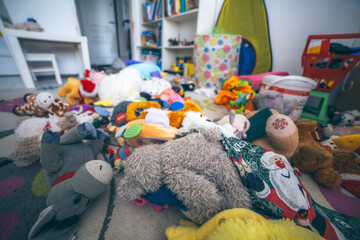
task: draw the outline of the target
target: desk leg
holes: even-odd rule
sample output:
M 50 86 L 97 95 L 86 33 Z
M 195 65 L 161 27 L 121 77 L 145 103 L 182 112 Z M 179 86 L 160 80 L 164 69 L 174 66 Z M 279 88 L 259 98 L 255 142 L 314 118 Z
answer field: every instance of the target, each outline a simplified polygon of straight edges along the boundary
M 19 71 L 24 84 L 26 88 L 35 88 L 35 84 L 34 83 L 29 69 L 23 52 L 19 41 L 18 38 L 10 36 L 8 39 L 9 48 L 12 54 L 14 60 Z
M 78 63 L 79 75 L 80 77 L 84 77 L 85 69 L 91 69 L 89 54 L 87 41 L 84 41 L 77 45 L 76 53 L 77 63 Z

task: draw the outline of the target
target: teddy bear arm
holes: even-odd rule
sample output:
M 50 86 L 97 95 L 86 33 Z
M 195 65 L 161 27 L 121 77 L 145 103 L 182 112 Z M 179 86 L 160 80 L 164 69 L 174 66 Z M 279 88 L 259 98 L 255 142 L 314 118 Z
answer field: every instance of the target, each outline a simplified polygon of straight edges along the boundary
M 339 186 L 342 181 L 342 178 L 339 172 L 331 168 L 323 168 L 325 169 L 321 169 L 313 174 L 315 180 L 319 183 L 326 187 L 332 188 L 331 187 Z
M 299 148 L 294 154 L 292 158 L 292 162 L 294 166 L 299 168 L 299 170 L 309 173 L 310 173 L 320 170 L 318 169 L 332 168 L 333 159 L 332 155 L 328 152 L 322 149 L 317 148 L 317 146 L 311 145 L 304 145 Z
M 345 150 L 341 149 L 342 150 L 333 151 L 334 162 L 333 166 L 335 170 L 339 171 L 341 173 L 349 173 L 356 174 L 360 175 L 360 157 L 359 157 L 353 152 L 349 150 Z

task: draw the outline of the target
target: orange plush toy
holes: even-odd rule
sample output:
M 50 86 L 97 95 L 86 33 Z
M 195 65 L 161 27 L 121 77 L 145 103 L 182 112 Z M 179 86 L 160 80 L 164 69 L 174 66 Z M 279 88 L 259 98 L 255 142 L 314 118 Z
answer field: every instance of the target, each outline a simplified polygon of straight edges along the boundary
M 70 77 L 66 83 L 62 87 L 59 91 L 58 93 L 60 97 L 65 97 L 66 95 L 66 100 L 69 104 L 73 106 L 77 106 L 79 104 L 90 104 L 94 102 L 96 100 L 97 96 L 98 89 L 98 85 L 90 80 L 85 79 L 81 80 L 81 81 L 75 78 L 71 77 Z
M 237 76 L 233 75 L 229 80 L 225 81 L 223 85 L 222 90 L 219 91 L 218 95 L 215 99 L 215 103 L 221 105 L 225 105 L 229 111 L 232 109 L 237 110 L 237 114 L 245 110 L 249 110 L 251 111 L 255 109 L 252 102 L 255 95 L 255 91 L 251 87 L 247 81 L 240 80 Z

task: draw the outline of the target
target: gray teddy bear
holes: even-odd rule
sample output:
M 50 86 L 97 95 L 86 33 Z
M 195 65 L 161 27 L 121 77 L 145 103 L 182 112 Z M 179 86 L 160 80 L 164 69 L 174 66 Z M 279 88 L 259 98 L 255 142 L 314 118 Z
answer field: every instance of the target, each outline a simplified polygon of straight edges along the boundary
M 268 107 L 271 109 L 275 109 L 277 111 L 282 114 L 287 115 L 291 114 L 296 107 L 298 102 L 296 99 L 284 99 L 284 95 L 282 93 L 271 91 L 263 91 L 263 92 L 256 94 L 254 98 L 253 102 L 257 110 L 260 110 L 265 108 Z
M 31 229 L 28 239 L 69 239 L 75 232 L 79 224 L 79 216 L 88 208 L 91 201 L 103 192 L 110 182 L 113 176 L 112 166 L 103 160 L 95 160 L 102 149 L 104 142 L 109 139 L 109 135 L 100 129 L 95 129 L 90 123 L 85 122 L 69 130 L 61 138 L 59 133 L 46 130 L 43 135 L 41 141 L 41 162 L 45 172 L 47 182 L 51 188 L 47 200 L 48 207 L 41 212 L 38 219 Z
M 147 194 L 156 192 L 161 188 L 165 187 L 172 192 L 187 210 L 182 209 L 184 214 L 193 221 L 198 224 L 202 224 L 216 214 L 224 210 L 234 208 L 251 208 L 251 203 L 250 196 L 247 189 L 243 184 L 238 172 L 230 159 L 229 159 L 220 142 L 222 138 L 220 128 L 209 128 L 196 133 L 191 133 L 181 138 L 159 145 L 149 145 L 138 148 L 127 158 L 124 171 L 124 178 L 120 180 L 117 190 L 120 197 L 125 200 L 132 200 L 140 198 Z

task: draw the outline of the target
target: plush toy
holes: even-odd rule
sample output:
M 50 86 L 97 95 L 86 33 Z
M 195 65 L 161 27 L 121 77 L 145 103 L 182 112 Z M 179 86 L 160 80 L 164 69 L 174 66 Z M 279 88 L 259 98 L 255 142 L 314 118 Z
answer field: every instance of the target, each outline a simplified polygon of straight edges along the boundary
M 47 207 L 40 213 L 39 217 L 31 229 L 28 238 L 29 240 L 34 239 L 71 239 L 75 233 L 80 223 L 79 217 L 90 205 L 91 201 L 100 195 L 106 188 L 110 182 L 113 176 L 113 172 L 111 166 L 103 160 L 92 160 L 85 163 L 78 168 L 72 167 L 73 171 L 65 174 L 55 182 L 51 187 L 47 199 Z
M 24 97 L 25 104 L 21 105 L 17 105 L 13 107 L 12 112 L 19 116 L 29 116 L 44 117 L 50 114 L 61 117 L 64 116 L 65 113 L 70 111 L 69 105 L 60 101 L 59 99 L 54 97 L 52 93 L 46 92 L 42 92 L 36 95 L 34 94 L 26 94 Z
M 203 240 L 207 239 L 211 240 L 220 239 L 245 239 L 243 240 L 258 239 L 308 239 L 319 240 L 324 239 L 317 234 L 305 228 L 298 226 L 292 221 L 284 219 L 273 219 L 268 220 L 256 212 L 247 209 L 237 208 L 221 211 L 205 223 L 199 227 L 199 226 L 187 220 L 181 219 L 178 226 L 171 226 L 166 229 L 166 236 L 168 240 Z
M 214 121 L 220 125 L 223 126 L 228 130 L 232 132 L 240 139 L 245 138 L 247 137 L 246 133 L 250 127 L 250 123 L 248 119 L 243 115 L 242 114 L 238 114 L 233 110 L 231 110 L 228 115 L 225 116 L 218 121 Z
M 161 203 L 164 204 L 175 202 L 171 196 L 175 196 L 181 203 L 180 207 L 186 216 L 196 223 L 202 224 L 219 212 L 223 210 L 238 207 L 249 208 L 251 204 L 248 191 L 244 186 L 238 173 L 231 160 L 228 158 L 224 149 L 220 143 L 221 137 L 221 132 L 218 124 L 203 121 L 212 124 L 205 130 L 195 133 L 188 134 L 184 137 L 164 143 L 160 145 L 149 145 L 134 149 L 133 153 L 127 158 L 124 171 L 124 178 L 120 180 L 117 191 L 121 198 L 129 201 L 143 197 L 158 191 L 167 192 L 166 196 L 170 198 L 168 203 L 163 198 Z M 146 200 L 151 202 L 151 198 Z
M 152 97 L 155 97 L 156 95 L 160 95 L 164 90 L 172 87 L 170 82 L 166 80 L 159 78 L 154 77 L 150 79 L 142 82 L 144 83 L 141 86 L 141 90 L 139 91 L 147 93 Z
M 283 94 L 281 93 L 276 92 L 272 91 L 263 91 L 255 95 L 253 102 L 255 106 L 255 108 L 259 110 L 263 109 L 267 107 L 271 108 L 282 114 L 287 115 L 288 115 L 293 112 L 293 111 L 297 105 L 297 101 L 296 99 L 292 99 L 288 100 L 283 99 Z
M 141 95 L 140 94 L 141 86 L 142 82 L 142 78 L 140 72 L 134 68 L 130 67 L 126 67 L 118 73 L 107 76 L 103 79 L 100 85 L 98 94 L 100 101 L 110 101 L 112 106 L 116 106 L 118 104 L 123 101 L 132 101 Z
M 347 135 L 333 138 L 334 143 L 341 149 L 347 149 L 351 151 L 355 151 L 356 149 L 360 147 L 360 134 L 353 134 L 351 135 Z
M 229 80 L 225 81 L 222 88 L 219 92 L 215 99 L 215 103 L 221 105 L 225 105 L 229 112 L 231 109 L 240 110 L 239 113 L 246 109 L 251 111 L 254 110 L 253 101 L 255 95 L 255 91 L 251 87 L 247 81 L 240 80 L 237 76 L 233 75 Z
M 288 117 L 282 114 L 277 113 L 274 109 L 270 110 L 268 107 L 259 111 L 245 111 L 245 115 L 249 120 L 250 124 L 250 128 L 247 132 L 247 136 L 244 140 L 261 147 L 281 154 L 288 158 L 290 158 L 293 154 L 297 148 L 298 144 L 298 132 L 297 128 L 292 120 Z
M 60 97 L 65 97 L 66 95 L 66 100 L 70 105 L 75 106 L 79 105 L 80 104 L 88 104 L 92 103 L 97 99 L 98 89 L 98 85 L 93 82 L 92 81 L 87 79 L 79 80 L 75 78 L 71 77 L 67 79 L 67 81 L 61 88 L 58 92 L 58 93 Z
M 332 113 L 332 112 L 329 113 L 330 117 L 330 120 L 331 124 L 335 125 L 344 126 L 360 126 L 360 120 L 357 120 L 357 118 L 360 118 L 360 112 L 357 110 L 353 110 L 351 111 L 344 111 L 342 112 L 336 111 Z
M 343 179 L 342 178 L 341 173 L 348 173 L 360 175 L 360 158 L 350 150 L 332 150 L 324 146 L 312 138 L 311 132 L 315 131 L 317 125 L 316 121 L 305 119 L 300 119 L 295 122 L 299 132 L 299 142 L 298 147 L 292 157 L 292 164 L 300 170 L 307 173 L 311 173 L 316 181 L 317 182 L 326 187 L 334 187 L 340 185 Z
M 48 118 L 41 118 L 33 117 L 25 119 L 20 122 L 18 126 L 15 130 L 15 134 L 17 138 L 15 150 L 11 153 L 9 158 L 19 167 L 24 167 L 32 164 L 40 159 L 40 143 L 41 137 L 45 130 L 50 130 L 60 132 L 61 135 L 67 130 L 84 122 L 92 123 L 94 121 L 93 117 L 85 115 L 76 115 L 70 112 L 66 113 L 64 118 L 60 118 L 55 116 L 51 116 Z
M 102 81 L 107 75 L 104 71 L 100 71 L 100 72 L 93 69 L 89 70 L 90 69 L 86 69 L 85 72 L 84 76 L 94 82 L 94 83 L 99 85 Z

